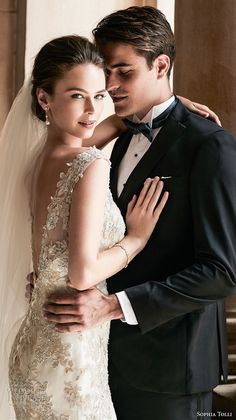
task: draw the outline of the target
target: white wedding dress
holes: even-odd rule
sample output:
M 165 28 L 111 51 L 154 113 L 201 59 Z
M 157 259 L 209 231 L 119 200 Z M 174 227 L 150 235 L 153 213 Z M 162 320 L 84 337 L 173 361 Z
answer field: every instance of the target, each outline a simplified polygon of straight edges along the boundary
M 12 398 L 17 420 L 112 420 L 116 419 L 108 384 L 108 372 L 107 368 L 109 327 L 109 322 L 82 333 L 58 333 L 53 328 L 43 317 L 42 306 L 50 292 L 65 288 L 68 275 L 68 226 L 73 188 L 80 179 L 90 163 L 99 158 L 107 159 L 102 152 L 93 147 L 78 155 L 68 166 L 68 171 L 61 174 L 55 195 L 51 198 L 42 240 L 39 264 L 39 273 L 27 314 L 14 341 L 9 362 L 9 378 Z M 113 200 L 108 188 L 104 214 L 104 223 L 100 246 L 101 250 L 109 248 L 122 239 L 125 229 L 125 225 L 119 210 Z M 105 280 L 97 286 L 103 293 L 107 293 Z

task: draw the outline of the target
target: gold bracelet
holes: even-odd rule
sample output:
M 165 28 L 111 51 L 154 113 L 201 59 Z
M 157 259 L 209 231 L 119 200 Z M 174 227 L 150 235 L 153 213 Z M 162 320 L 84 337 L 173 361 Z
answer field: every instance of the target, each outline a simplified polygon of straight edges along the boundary
M 115 247 L 119 247 L 124 251 L 126 258 L 126 264 L 124 268 L 127 268 L 129 263 L 129 256 L 127 251 L 125 247 L 122 245 L 118 243 L 113 246 Z

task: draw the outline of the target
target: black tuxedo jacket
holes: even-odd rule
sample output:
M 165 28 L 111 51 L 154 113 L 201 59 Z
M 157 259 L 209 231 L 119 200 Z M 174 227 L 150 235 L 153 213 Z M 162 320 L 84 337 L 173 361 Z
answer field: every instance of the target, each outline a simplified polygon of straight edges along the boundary
M 189 112 L 178 102 L 159 133 L 144 156 L 131 174 L 119 199 L 116 191 L 119 164 L 127 149 L 131 136 L 128 132 L 121 136 L 116 143 L 112 152 L 111 187 L 114 199 L 125 217 L 127 205 L 134 193 L 139 193 L 146 178 L 155 176 L 168 177 L 165 181 L 165 189 L 170 193 L 168 202 L 146 247 L 126 268 L 108 280 L 109 293 L 125 290 L 129 298 L 139 323 L 139 326 L 130 326 L 118 320 L 112 321 L 109 352 L 111 361 L 128 382 L 139 389 L 180 394 L 195 393 L 209 390 L 219 383 L 220 375 L 227 376 L 227 351 L 224 306 L 223 298 L 236 291 L 236 140 L 223 129 L 215 124 Z

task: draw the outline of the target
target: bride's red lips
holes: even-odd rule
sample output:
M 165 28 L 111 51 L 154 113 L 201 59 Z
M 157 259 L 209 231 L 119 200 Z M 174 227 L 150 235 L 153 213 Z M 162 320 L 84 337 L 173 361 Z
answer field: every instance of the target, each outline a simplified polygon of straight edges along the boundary
M 84 127 L 88 128 L 92 128 L 94 127 L 96 122 L 95 120 L 91 121 L 87 120 L 89 121 L 79 121 L 78 124 L 82 125 Z
M 86 120 L 84 121 L 79 121 L 79 123 L 89 124 L 93 124 L 96 123 L 96 120 Z

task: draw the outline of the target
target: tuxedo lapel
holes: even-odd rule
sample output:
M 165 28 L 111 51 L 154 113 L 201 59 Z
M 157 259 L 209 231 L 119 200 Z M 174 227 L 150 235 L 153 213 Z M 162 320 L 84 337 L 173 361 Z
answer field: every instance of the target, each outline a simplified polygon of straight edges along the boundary
M 119 137 L 114 146 L 111 156 L 111 165 L 110 182 L 110 186 L 114 201 L 116 202 L 118 201 L 117 188 L 118 177 L 119 165 L 123 157 L 127 150 L 133 134 L 129 132 L 125 132 L 124 134 Z
M 153 141 L 148 150 L 132 172 L 129 177 L 120 196 L 117 200 L 117 203 L 121 211 L 124 212 L 128 203 L 131 199 L 134 193 L 139 192 L 145 180 L 168 151 L 171 146 L 179 137 L 183 135 L 185 128 L 184 124 L 179 121 L 176 117 L 179 117 L 180 111 L 185 110 L 180 103 L 176 106 L 177 110 L 174 109 L 161 130 Z M 114 180 L 117 186 L 117 176 Z M 119 160 L 116 165 L 118 169 Z

